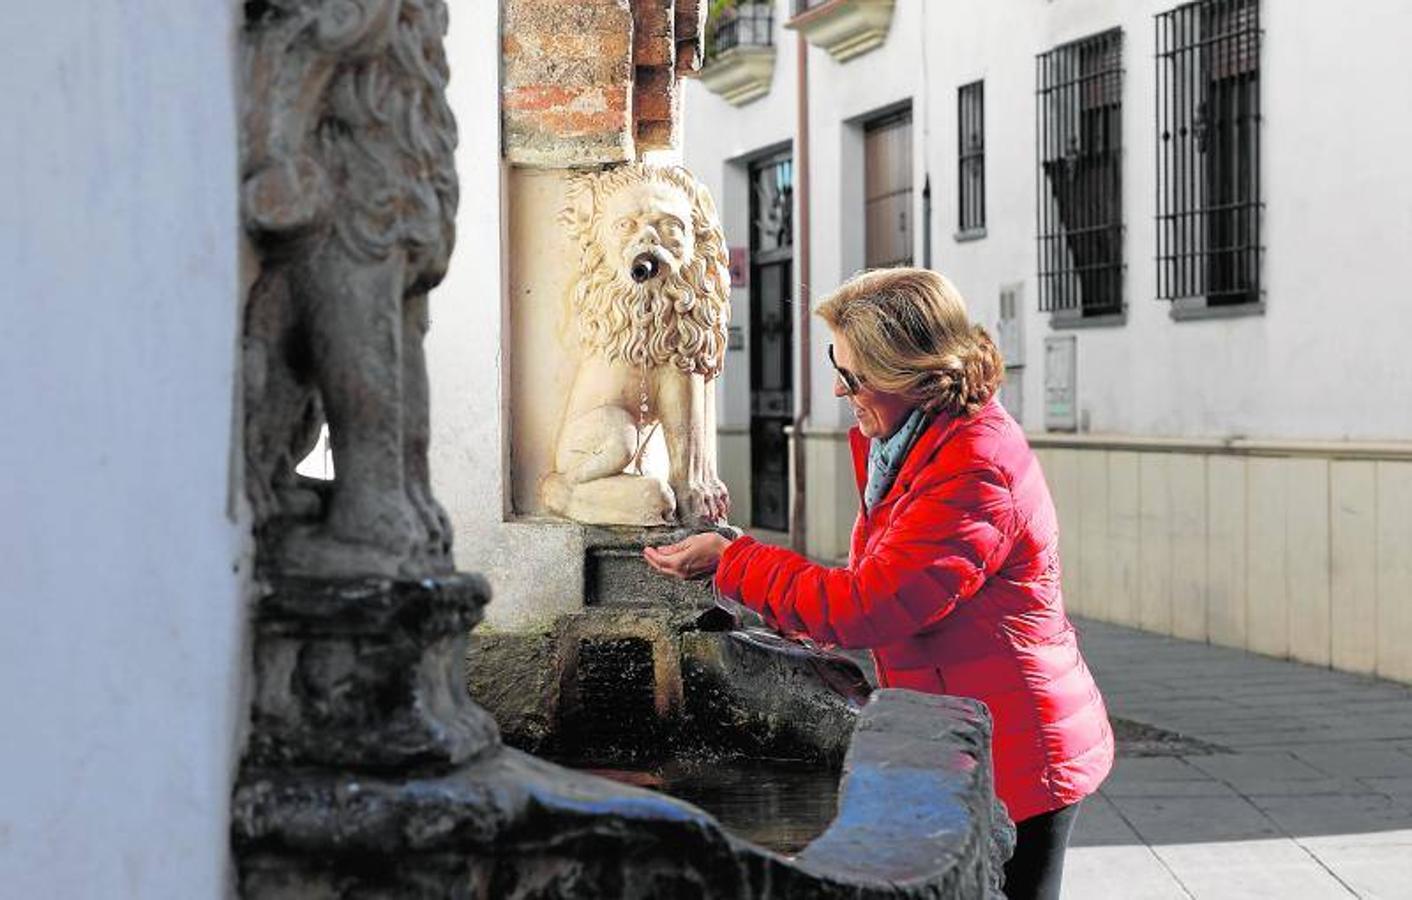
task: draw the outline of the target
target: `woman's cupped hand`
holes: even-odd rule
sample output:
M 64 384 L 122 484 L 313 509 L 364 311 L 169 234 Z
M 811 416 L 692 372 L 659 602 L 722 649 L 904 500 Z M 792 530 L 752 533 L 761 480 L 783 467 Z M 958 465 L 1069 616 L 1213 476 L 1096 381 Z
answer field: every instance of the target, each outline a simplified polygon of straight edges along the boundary
M 675 543 L 658 547 L 646 547 L 643 552 L 644 558 L 652 568 L 664 574 L 685 580 L 709 574 L 714 572 L 725 549 L 730 543 L 729 539 L 714 531 L 694 535 Z

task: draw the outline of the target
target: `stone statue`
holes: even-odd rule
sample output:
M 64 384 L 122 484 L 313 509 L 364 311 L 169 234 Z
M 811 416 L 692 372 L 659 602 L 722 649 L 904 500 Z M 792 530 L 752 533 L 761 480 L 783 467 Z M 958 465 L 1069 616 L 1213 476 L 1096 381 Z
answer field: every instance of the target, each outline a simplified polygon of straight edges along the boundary
M 705 524 L 725 519 L 729 498 L 716 470 L 714 391 L 710 383 L 721 372 L 729 313 L 728 259 L 716 210 L 707 190 L 682 168 L 632 163 L 573 178 L 561 219 L 580 249 L 579 267 L 567 300 L 581 353 L 557 440 L 552 471 L 541 481 L 541 498 L 550 511 L 584 523 L 628 525 Z M 661 427 L 669 460 L 666 473 L 644 471 L 643 454 L 656 428 Z
M 317 576 L 380 574 L 418 577 L 451 570 L 448 518 L 430 494 L 427 459 L 428 397 L 422 342 L 427 326 L 426 293 L 442 279 L 451 253 L 458 188 L 453 157 L 457 130 L 444 94 L 448 73 L 442 45 L 447 16 L 443 0 L 251 0 L 243 5 L 242 220 L 261 265 L 245 313 L 244 357 L 247 487 L 255 511 L 263 566 L 276 572 Z M 331 485 L 297 478 L 293 467 L 309 451 L 326 416 L 336 475 Z

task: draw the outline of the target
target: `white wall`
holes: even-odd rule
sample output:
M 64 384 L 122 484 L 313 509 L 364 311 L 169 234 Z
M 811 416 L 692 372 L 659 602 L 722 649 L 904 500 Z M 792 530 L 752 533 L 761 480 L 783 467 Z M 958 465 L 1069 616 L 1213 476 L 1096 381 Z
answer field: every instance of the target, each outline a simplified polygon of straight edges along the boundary
M 749 247 L 749 200 L 748 165 L 751 158 L 790 143 L 794 137 L 796 118 L 796 35 L 778 27 L 789 1 L 776 3 L 774 34 L 776 57 L 771 89 L 765 96 L 736 108 L 694 81 L 687 81 L 684 104 L 683 163 L 710 190 L 717 203 L 729 246 Z M 746 340 L 740 349 L 728 351 L 718 389 L 718 425 L 738 429 L 749 427 L 749 331 L 750 287 L 732 288 L 731 326 L 740 329 Z
M 494 596 L 487 612 L 488 627 L 523 628 L 548 623 L 556 614 L 581 608 L 583 551 L 579 528 L 563 522 L 510 520 L 511 440 L 514 423 L 509 404 L 512 343 L 507 292 L 508 174 L 500 157 L 500 47 L 498 3 L 457 4 L 451 11 L 447 50 L 452 73 L 448 94 L 461 134 L 456 159 L 462 195 L 457 217 L 457 242 L 448 277 L 430 298 L 431 327 L 427 341 L 432 427 L 431 460 L 434 492 L 453 522 L 457 568 L 486 574 Z
M 900 99 L 913 98 L 918 215 L 923 170 L 930 170 L 933 190 L 933 265 L 956 280 L 978 320 L 994 325 L 1001 284 L 1025 282 L 1027 427 L 1042 428 L 1043 338 L 1054 331 L 1038 309 L 1035 276 L 1035 123 L 1034 56 L 1061 43 L 1118 25 L 1124 27 L 1124 197 L 1127 322 L 1116 327 L 1078 330 L 1079 402 L 1093 431 L 1146 435 L 1393 440 L 1412 438 L 1412 409 L 1404 386 L 1412 381 L 1412 355 L 1404 351 L 1412 319 L 1400 263 L 1412 239 L 1412 66 L 1403 49 L 1412 32 L 1412 6 L 1397 0 L 1365 0 L 1354 14 L 1336 5 L 1305 0 L 1264 0 L 1262 57 L 1266 315 L 1236 320 L 1176 322 L 1155 295 L 1154 246 L 1155 144 L 1153 15 L 1176 6 L 1175 0 L 965 0 L 944 4 L 898 0 L 892 31 L 884 46 L 840 65 L 816 48 L 809 51 L 813 202 L 813 297 L 824 296 L 861 258 L 860 234 L 847 193 L 862 173 L 843 166 L 852 120 Z M 792 66 L 768 96 L 738 112 L 692 84 L 687 97 L 687 164 L 708 179 L 730 158 L 790 134 Z M 985 78 L 987 238 L 956 243 L 956 88 L 976 78 Z M 846 424 L 846 412 L 828 395 L 830 376 L 816 343 L 813 420 L 817 427 Z M 791 46 L 794 34 L 782 30 L 776 39 Z
M 6 897 L 220 897 L 228 891 L 228 801 L 243 709 L 245 545 L 229 491 L 238 331 L 235 16 L 238 3 L 132 0 L 122 4 L 80 2 L 61 14 L 48 4 L 10 3 L 0 11 L 0 252 L 0 616 L 0 886 Z

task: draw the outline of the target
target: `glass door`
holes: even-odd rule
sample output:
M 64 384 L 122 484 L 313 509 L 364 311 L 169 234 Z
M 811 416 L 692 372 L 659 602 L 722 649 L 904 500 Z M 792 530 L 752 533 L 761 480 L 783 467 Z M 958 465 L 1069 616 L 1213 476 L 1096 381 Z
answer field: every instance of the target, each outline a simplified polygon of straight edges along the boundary
M 750 314 L 751 490 L 752 526 L 787 532 L 789 524 L 788 446 L 785 431 L 793 412 L 792 191 L 792 158 L 787 152 L 755 162 L 750 168 L 750 258 L 751 310 Z

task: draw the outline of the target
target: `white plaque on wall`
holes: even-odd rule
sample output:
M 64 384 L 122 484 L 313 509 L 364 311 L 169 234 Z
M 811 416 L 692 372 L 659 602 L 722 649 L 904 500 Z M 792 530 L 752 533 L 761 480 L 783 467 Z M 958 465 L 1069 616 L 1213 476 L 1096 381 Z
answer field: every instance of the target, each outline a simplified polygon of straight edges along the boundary
M 1045 385 L 1045 427 L 1050 430 L 1067 431 L 1076 431 L 1078 423 L 1076 381 L 1076 336 L 1071 334 L 1045 337 L 1044 377 Z
M 999 316 L 997 323 L 997 336 L 998 346 L 1007 367 L 1025 365 L 1024 352 L 1023 317 L 1019 314 L 1022 308 L 1023 282 L 1010 284 L 1000 287 Z

